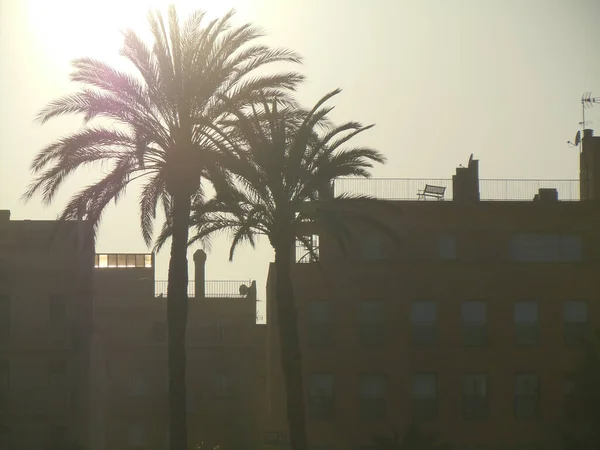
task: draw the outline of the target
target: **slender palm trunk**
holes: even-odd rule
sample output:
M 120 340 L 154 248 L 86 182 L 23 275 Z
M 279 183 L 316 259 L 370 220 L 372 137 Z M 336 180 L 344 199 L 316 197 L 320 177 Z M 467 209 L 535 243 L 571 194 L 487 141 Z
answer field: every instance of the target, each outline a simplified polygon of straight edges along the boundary
M 287 412 L 290 436 L 290 450 L 307 450 L 307 444 L 302 366 L 301 353 L 298 332 L 297 313 L 294 303 L 291 276 L 293 243 L 286 242 L 275 247 L 276 283 L 276 307 L 279 330 L 282 366 L 287 397 Z
M 179 195 L 173 197 L 173 224 L 172 241 L 168 277 L 167 314 L 168 332 L 169 403 L 169 422 L 170 450 L 187 450 L 186 383 L 186 343 L 188 270 L 187 247 L 191 201 L 189 196 Z

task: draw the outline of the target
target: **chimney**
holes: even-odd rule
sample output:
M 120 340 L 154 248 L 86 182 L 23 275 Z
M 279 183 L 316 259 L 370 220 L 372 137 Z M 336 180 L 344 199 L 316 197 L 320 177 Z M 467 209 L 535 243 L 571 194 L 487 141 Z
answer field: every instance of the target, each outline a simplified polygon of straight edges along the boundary
M 600 137 L 595 137 L 592 129 L 587 129 L 583 131 L 583 136 L 581 140 L 582 148 L 580 156 L 580 200 L 600 200 Z
M 538 194 L 535 195 L 533 200 L 546 203 L 547 202 L 558 202 L 558 190 L 554 188 L 541 188 L 538 190 Z
M 207 257 L 206 253 L 200 249 L 194 253 L 193 257 L 194 261 L 195 281 L 195 297 L 198 301 L 198 299 L 205 299 L 205 265 Z
M 477 202 L 480 200 L 479 183 L 478 160 L 473 160 L 473 154 L 471 154 L 468 165 L 467 167 L 460 167 L 456 169 L 456 173 L 453 177 L 453 201 L 466 203 L 467 202 Z

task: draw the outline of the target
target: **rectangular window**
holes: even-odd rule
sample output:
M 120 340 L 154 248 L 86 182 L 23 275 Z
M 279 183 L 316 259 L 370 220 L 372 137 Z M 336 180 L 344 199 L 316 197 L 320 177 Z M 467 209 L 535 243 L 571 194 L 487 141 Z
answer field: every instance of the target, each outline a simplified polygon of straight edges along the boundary
M 67 313 L 66 300 L 64 296 L 60 295 L 51 295 L 49 301 L 49 323 L 53 326 L 61 327 L 65 325 Z
M 362 258 L 366 260 L 381 260 L 383 257 L 383 240 L 381 234 L 376 232 L 370 232 L 365 234 L 362 238 Z
M 303 239 L 296 239 L 296 263 L 311 263 L 319 261 L 319 235 L 308 235 L 301 238 Z
M 331 301 L 321 300 L 323 301 L 312 301 L 309 305 L 308 317 L 309 327 L 308 333 L 309 345 L 316 348 L 331 346 L 333 339 L 333 311 Z
M 515 380 L 515 412 L 517 419 L 525 419 L 534 418 L 539 415 L 539 400 L 540 396 L 539 379 L 538 374 L 528 373 L 518 374 Z
M 521 262 L 576 262 L 582 260 L 582 240 L 581 236 L 574 234 L 519 234 L 512 237 L 510 243 L 510 253 L 512 261 Z
M 47 378 L 49 387 L 54 388 L 62 388 L 66 386 L 67 382 L 67 366 L 65 360 L 57 360 L 48 362 L 47 371 Z
M 359 318 L 361 338 L 363 345 L 368 346 L 380 346 L 384 344 L 385 338 L 385 305 L 383 300 L 367 300 L 365 301 L 361 301 L 359 307 Z
M 166 336 L 167 330 L 165 322 L 159 321 L 152 323 L 152 338 L 154 342 L 162 343 L 166 341 Z
M 126 261 L 127 267 L 136 267 L 136 255 L 132 254 L 127 254 L 126 257 L 127 263 Z
M 0 344 L 8 342 L 10 340 L 11 318 L 11 304 L 9 295 L 0 294 Z
M 422 373 L 420 374 L 414 374 L 412 381 L 412 390 L 413 418 L 417 421 L 429 421 L 436 420 L 438 416 L 437 395 L 437 378 L 436 374 L 428 373 Z
M 565 303 L 563 313 L 564 317 L 564 337 L 566 345 L 574 345 L 581 344 L 587 336 L 588 330 L 588 306 L 586 301 L 578 300 L 572 300 Z
M 484 374 L 468 374 L 463 377 L 463 417 L 467 420 L 480 420 L 488 418 L 488 395 L 487 376 Z
M 360 393 L 360 404 L 361 418 L 368 420 L 380 420 L 385 418 L 386 412 L 386 379 L 385 375 L 377 373 L 372 373 L 370 374 L 365 374 L 361 376 Z
M 130 380 L 129 384 L 130 394 L 133 396 L 141 396 L 145 395 L 146 391 L 146 383 L 144 377 L 140 376 L 133 376 Z
M 117 267 L 117 255 L 115 254 L 109 254 L 108 257 L 108 266 L 109 268 L 113 268 Z
M 136 254 L 135 257 L 135 263 L 136 267 L 141 268 L 143 268 L 145 265 L 145 259 L 143 254 Z
M 442 234 L 437 237 L 436 255 L 437 259 L 442 260 L 455 260 L 457 257 L 457 241 L 456 236 L 448 234 Z
M 328 420 L 334 418 L 334 378 L 332 373 L 315 373 L 311 375 L 309 382 L 309 414 L 312 420 Z
M 486 345 L 487 339 L 487 317 L 486 304 L 484 301 L 476 300 L 469 300 L 462 303 L 461 315 L 462 323 L 462 337 L 464 345 L 470 347 L 481 347 Z
M 227 397 L 232 395 L 233 391 L 233 381 L 230 373 L 226 371 L 221 370 L 215 374 L 214 383 L 215 395 L 222 397 Z
M 416 301 L 411 304 L 411 332 L 413 345 L 420 347 L 434 346 L 437 342 L 437 303 L 433 301 Z
M 514 320 L 517 344 L 521 346 L 527 346 L 536 345 L 538 342 L 539 327 L 538 322 L 538 302 L 531 300 L 521 300 L 514 303 Z

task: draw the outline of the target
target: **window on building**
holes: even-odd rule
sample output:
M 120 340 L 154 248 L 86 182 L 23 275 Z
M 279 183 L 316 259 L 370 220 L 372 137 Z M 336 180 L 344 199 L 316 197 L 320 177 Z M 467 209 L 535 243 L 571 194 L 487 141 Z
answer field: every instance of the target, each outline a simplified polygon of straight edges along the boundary
M 381 300 L 366 300 L 360 302 L 359 309 L 359 318 L 361 339 L 364 346 L 380 346 L 384 344 L 386 327 L 385 326 L 385 303 Z
M 488 418 L 489 413 L 488 396 L 487 375 L 483 374 L 468 374 L 463 377 L 463 417 L 467 420 L 480 420 Z
M 512 236 L 510 243 L 510 252 L 512 261 L 521 262 L 576 262 L 582 260 L 582 239 L 580 235 L 572 234 L 520 234 Z
M 152 325 L 151 335 L 154 342 L 162 343 L 166 341 L 166 337 L 167 331 L 166 323 L 162 321 L 155 321 Z
M 10 341 L 11 315 L 11 311 L 10 296 L 4 294 L 0 294 L 0 344 Z
M 317 262 L 319 259 L 320 244 L 319 243 L 319 235 L 309 235 L 301 237 L 303 239 L 296 239 L 296 257 L 295 259 L 296 263 L 308 263 Z
M 420 347 L 434 346 L 437 342 L 437 338 L 438 334 L 437 329 L 437 303 L 433 301 L 416 301 L 411 304 L 411 332 L 413 345 Z
M 537 374 L 529 373 L 525 373 L 523 374 L 517 374 L 515 382 L 515 411 L 517 419 L 525 419 L 534 418 L 539 415 L 539 405 L 540 391 L 539 378 Z
M 146 428 L 139 424 L 133 424 L 129 430 L 129 445 L 135 447 L 139 447 L 143 446 L 146 440 Z
M 442 260 L 455 260 L 457 257 L 457 241 L 456 236 L 449 234 L 442 234 L 437 237 L 436 255 L 437 259 Z
M 383 240 L 381 234 L 377 232 L 370 232 L 363 235 L 362 240 L 362 246 L 361 248 L 362 258 L 366 260 L 379 260 L 383 259 Z
M 586 301 L 580 300 L 573 300 L 571 301 L 567 301 L 564 306 L 564 337 L 566 345 L 574 345 L 581 344 L 586 337 L 589 329 L 588 324 L 588 306 Z
M 221 397 L 230 397 L 233 393 L 233 380 L 230 372 L 226 370 L 220 370 L 215 374 L 214 381 L 214 385 L 215 395 Z
M 146 381 L 144 377 L 140 375 L 137 375 L 130 378 L 129 387 L 130 395 L 135 396 L 142 396 L 146 394 L 147 387 L 146 386 Z
M 51 295 L 49 301 L 49 321 L 51 325 L 60 327 L 64 325 L 66 321 L 67 311 L 66 300 L 63 295 Z
M 412 384 L 412 392 L 413 416 L 415 421 L 427 421 L 436 420 L 438 415 L 437 388 L 437 375 L 430 373 L 421 373 L 413 375 Z
M 360 389 L 360 411 L 362 419 L 371 420 L 380 420 L 385 418 L 386 412 L 386 378 L 384 374 L 378 373 L 370 373 L 361 376 Z
M 327 347 L 331 346 L 333 339 L 333 310 L 331 302 L 326 300 L 310 301 L 308 309 L 309 328 L 308 333 L 309 345 L 316 348 L 323 347 Z
M 531 300 L 521 300 L 514 303 L 514 320 L 517 344 L 521 346 L 527 346 L 536 345 L 538 342 L 539 327 L 538 322 L 538 302 Z
M 311 375 L 309 382 L 309 414 L 312 420 L 328 420 L 333 418 L 334 414 L 334 378 L 332 373 L 315 373 Z
M 476 300 L 463 301 L 461 310 L 462 328 L 462 337 L 464 345 L 470 347 L 478 347 L 485 346 L 487 341 L 487 317 L 486 304 L 484 301 Z
M 47 367 L 47 375 L 48 385 L 52 388 L 61 388 L 66 386 L 67 382 L 67 366 L 66 361 L 62 360 L 57 360 L 53 361 L 49 361 Z

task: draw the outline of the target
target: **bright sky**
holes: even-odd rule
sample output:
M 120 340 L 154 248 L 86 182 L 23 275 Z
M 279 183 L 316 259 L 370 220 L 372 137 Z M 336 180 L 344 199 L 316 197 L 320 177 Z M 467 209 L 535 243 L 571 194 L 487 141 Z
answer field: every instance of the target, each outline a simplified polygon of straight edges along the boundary
M 331 89 L 342 87 L 333 118 L 378 124 L 361 141 L 385 152 L 390 162 L 374 171 L 375 177 L 450 177 L 458 165 L 466 163 L 471 152 L 480 160 L 481 178 L 578 178 L 578 151 L 565 143 L 574 137 L 581 119 L 580 94 L 590 90 L 600 97 L 600 3 L 596 0 L 370 0 L 305 0 L 296 2 L 277 0 L 180 0 L 180 16 L 198 6 L 217 16 L 234 6 L 238 22 L 252 21 L 267 30 L 270 44 L 293 48 L 305 57 L 304 72 L 309 78 L 299 97 L 309 104 Z M 129 27 L 147 35 L 146 16 L 149 7 L 166 7 L 168 0 L 0 0 L 0 209 L 11 209 L 13 219 L 53 219 L 77 185 L 95 174 L 84 174 L 68 185 L 52 207 L 43 207 L 37 200 L 25 205 L 19 199 L 30 179 L 28 167 L 36 152 L 50 141 L 77 128 L 78 120 L 62 119 L 43 126 L 33 123 L 34 114 L 51 100 L 76 88 L 68 82 L 69 60 L 81 56 L 96 57 L 119 65 L 120 29 Z M 268 263 L 273 257 L 265 241 L 256 252 L 246 247 L 231 265 L 227 260 L 228 243 L 225 236 L 215 241 L 208 260 L 208 279 L 256 279 L 263 300 Z M 135 191 L 130 191 L 127 199 L 106 213 L 97 245 L 97 252 L 146 252 L 140 234 Z M 158 257 L 157 278 L 166 279 L 168 249 Z M 600 105 L 587 115 L 600 134 Z

